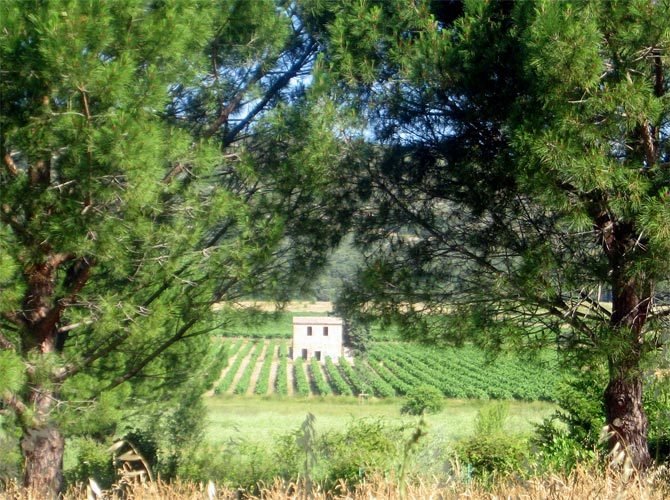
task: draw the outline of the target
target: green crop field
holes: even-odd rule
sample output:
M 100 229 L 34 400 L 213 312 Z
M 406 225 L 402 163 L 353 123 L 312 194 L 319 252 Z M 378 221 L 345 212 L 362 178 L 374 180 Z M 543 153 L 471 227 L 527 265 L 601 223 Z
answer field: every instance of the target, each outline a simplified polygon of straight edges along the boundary
M 220 341 L 229 346 L 230 358 L 227 368 L 223 371 L 214 390 L 215 394 L 230 394 L 268 396 L 272 395 L 309 397 L 333 395 L 385 398 L 405 395 L 418 385 L 430 385 L 440 389 L 446 398 L 467 399 L 489 399 L 535 401 L 553 401 L 555 389 L 561 374 L 556 362 L 548 354 L 533 362 L 508 355 L 488 359 L 483 351 L 472 346 L 457 348 L 437 348 L 405 342 L 372 342 L 367 355 L 358 357 L 352 361 L 342 360 L 338 362 L 326 358 L 324 363 L 293 361 L 287 357 L 289 340 L 243 339 L 241 346 L 239 339 L 224 339 Z

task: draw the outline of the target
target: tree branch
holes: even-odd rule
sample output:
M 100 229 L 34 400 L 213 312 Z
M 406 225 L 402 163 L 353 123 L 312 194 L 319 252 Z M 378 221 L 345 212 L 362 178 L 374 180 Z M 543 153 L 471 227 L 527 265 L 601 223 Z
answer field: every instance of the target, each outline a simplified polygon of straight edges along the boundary
M 316 41 L 311 41 L 303 53 L 284 74 L 272 84 L 263 97 L 250 112 L 227 133 L 223 139 L 223 148 L 235 141 L 235 137 L 261 112 L 274 96 L 294 78 L 298 73 L 310 56 L 314 54 L 318 45 Z
M 185 337 L 186 333 L 196 324 L 197 320 L 195 319 L 191 319 L 179 328 L 176 333 L 138 363 L 131 369 L 121 376 L 112 381 L 109 385 L 103 388 L 100 392 L 104 392 L 114 388 L 131 379 L 139 373 L 151 362 L 176 342 Z
M 8 152 L 3 155 L 3 159 L 7 172 L 13 177 L 17 177 L 18 175 L 18 169 L 11 155 Z

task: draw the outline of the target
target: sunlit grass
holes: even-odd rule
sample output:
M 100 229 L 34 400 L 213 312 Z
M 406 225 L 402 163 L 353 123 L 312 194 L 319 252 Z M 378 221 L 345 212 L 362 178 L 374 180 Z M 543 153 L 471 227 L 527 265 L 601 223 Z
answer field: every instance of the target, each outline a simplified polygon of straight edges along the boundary
M 308 412 L 316 416 L 316 431 L 323 433 L 332 430 L 343 430 L 353 419 L 368 418 L 379 418 L 391 424 L 415 424 L 418 418 L 399 414 L 403 401 L 399 398 L 366 401 L 362 403 L 357 399 L 332 396 L 304 398 L 219 396 L 206 399 L 208 418 L 206 430 L 206 440 L 213 444 L 234 440 L 264 441 L 299 428 Z M 478 409 L 492 402 L 483 400 L 445 400 L 445 407 L 440 413 L 426 416 L 430 436 L 441 441 L 457 440 L 469 435 L 473 432 Z M 533 426 L 552 413 L 556 405 L 544 402 L 531 402 L 509 401 L 509 416 L 506 424 L 507 430 L 516 434 L 526 434 L 532 432 Z

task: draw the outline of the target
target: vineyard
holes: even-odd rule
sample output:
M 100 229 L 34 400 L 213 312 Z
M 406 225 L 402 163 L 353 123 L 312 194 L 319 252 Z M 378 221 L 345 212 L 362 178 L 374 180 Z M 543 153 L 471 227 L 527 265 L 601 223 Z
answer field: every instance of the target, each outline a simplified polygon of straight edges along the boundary
M 538 400 L 552 401 L 560 374 L 555 362 L 547 358 L 533 362 L 504 355 L 493 360 L 487 359 L 484 352 L 472 346 L 457 348 L 435 348 L 403 342 L 373 342 L 366 356 L 348 362 L 343 358 L 336 362 L 326 357 L 324 364 L 313 360 L 292 360 L 288 358 L 289 341 L 285 339 L 248 339 L 222 339 L 227 348 L 229 361 L 214 389 L 215 394 L 300 396 L 304 397 L 325 395 L 364 396 L 383 398 L 405 395 L 418 385 L 430 385 L 439 389 L 447 398 L 472 399 L 512 399 L 529 401 Z

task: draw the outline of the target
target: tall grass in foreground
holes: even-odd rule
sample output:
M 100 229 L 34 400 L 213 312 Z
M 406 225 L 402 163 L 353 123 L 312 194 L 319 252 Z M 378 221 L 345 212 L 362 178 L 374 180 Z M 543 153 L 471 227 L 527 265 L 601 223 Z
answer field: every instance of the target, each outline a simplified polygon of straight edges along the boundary
M 552 475 L 522 480 L 502 480 L 485 487 L 473 482 L 469 484 L 456 480 L 436 482 L 425 480 L 408 481 L 401 489 L 396 479 L 375 477 L 350 489 L 342 482 L 336 492 L 324 492 L 313 486 L 308 493 L 304 483 L 289 483 L 278 480 L 269 485 L 260 485 L 258 494 L 243 497 L 270 500 L 308 498 L 319 500 L 360 498 L 399 499 L 450 498 L 486 499 L 499 498 L 538 498 L 560 500 L 567 498 L 601 498 L 662 500 L 670 495 L 670 486 L 667 469 L 659 469 L 641 478 L 627 479 L 616 473 L 579 468 L 567 476 Z M 126 485 L 123 490 L 125 497 L 137 500 L 162 499 L 239 499 L 240 490 L 217 485 L 215 494 L 207 484 L 176 482 L 170 484 L 159 481 L 153 483 Z M 39 498 L 27 491 L 11 484 L 1 495 L 19 500 L 31 500 Z M 69 490 L 63 498 L 75 500 L 87 498 L 86 486 Z M 105 492 L 100 498 L 118 498 L 114 492 Z M 97 498 L 89 492 L 89 498 Z

